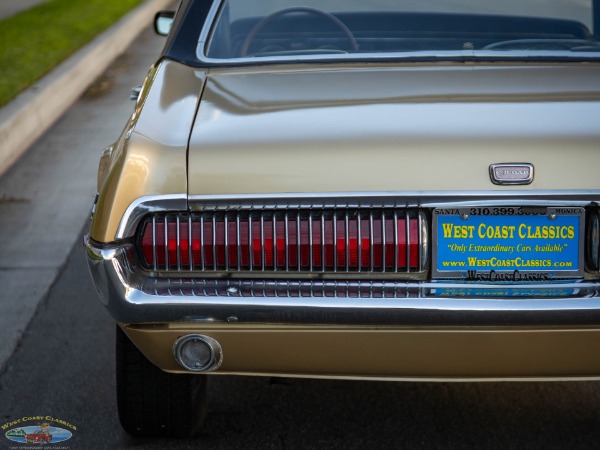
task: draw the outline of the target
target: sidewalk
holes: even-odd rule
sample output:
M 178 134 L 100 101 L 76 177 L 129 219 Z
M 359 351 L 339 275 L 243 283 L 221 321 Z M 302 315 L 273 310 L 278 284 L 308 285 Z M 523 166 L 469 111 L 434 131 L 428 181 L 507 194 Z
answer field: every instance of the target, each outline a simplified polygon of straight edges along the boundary
M 0 0 L 0 20 L 17 14 L 23 11 L 31 8 L 39 4 L 46 2 L 50 0 Z
M 149 67 L 155 60 L 165 42 L 164 38 L 155 35 L 148 27 L 76 103 L 39 139 L 27 151 L 17 162 L 0 177 L 0 305 L 0 373 L 12 354 L 32 317 L 44 304 L 48 290 L 62 269 L 67 257 L 87 219 L 96 191 L 96 172 L 100 152 L 117 138 L 132 111 L 133 103 L 129 99 L 131 87 L 141 84 Z M 151 18 L 156 10 L 170 6 L 172 2 L 168 0 L 152 0 L 145 3 L 152 6 L 142 24 L 136 24 L 138 30 L 151 25 Z M 67 66 L 57 69 L 68 74 L 74 66 L 73 61 L 67 61 Z M 69 93 L 64 89 L 53 94 L 56 98 Z M 90 297 L 80 301 L 96 301 L 94 292 L 90 292 Z M 76 55 L 80 61 L 88 55 Z M 97 68 L 96 76 L 105 72 Z

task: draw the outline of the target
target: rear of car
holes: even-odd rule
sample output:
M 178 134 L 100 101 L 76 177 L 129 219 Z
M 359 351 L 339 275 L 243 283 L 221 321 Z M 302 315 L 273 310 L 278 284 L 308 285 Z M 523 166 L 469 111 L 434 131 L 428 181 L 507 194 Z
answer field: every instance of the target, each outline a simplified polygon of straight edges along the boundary
M 360 6 L 343 2 L 253 4 L 234 0 L 219 2 L 182 1 L 162 56 L 150 70 L 131 119 L 118 141 L 104 151 L 100 166 L 97 200 L 86 245 L 90 268 L 101 299 L 118 323 L 117 338 L 119 411 L 124 428 L 134 434 L 187 435 L 198 429 L 205 412 L 206 374 L 405 380 L 466 380 L 597 379 L 600 373 L 600 217 L 597 169 L 600 165 L 600 46 L 593 36 L 599 21 L 599 4 L 547 1 L 543 8 L 525 2 L 497 5 L 454 1 L 435 8 L 421 3 L 400 8 L 383 0 Z

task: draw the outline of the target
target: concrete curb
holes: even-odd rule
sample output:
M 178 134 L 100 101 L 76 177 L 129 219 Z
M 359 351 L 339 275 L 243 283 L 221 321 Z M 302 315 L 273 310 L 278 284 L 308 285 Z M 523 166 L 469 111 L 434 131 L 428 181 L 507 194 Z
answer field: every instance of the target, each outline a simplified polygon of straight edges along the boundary
M 47 75 L 0 110 L 0 176 L 4 173 L 81 95 L 108 67 L 117 56 L 124 52 L 143 29 L 150 25 L 156 12 L 173 4 L 173 0 L 146 0 L 144 3 L 123 17 L 109 29 L 94 39 Z

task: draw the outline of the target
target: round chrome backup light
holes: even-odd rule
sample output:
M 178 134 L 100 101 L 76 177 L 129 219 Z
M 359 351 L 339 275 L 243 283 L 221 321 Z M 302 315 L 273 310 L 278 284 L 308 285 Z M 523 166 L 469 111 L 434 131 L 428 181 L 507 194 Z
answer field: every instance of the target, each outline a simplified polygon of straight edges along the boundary
M 190 334 L 179 338 L 174 344 L 173 349 L 174 357 L 181 366 L 188 370 L 196 372 L 203 372 L 215 370 L 219 368 L 222 362 L 222 349 L 219 343 L 214 339 L 205 335 Z

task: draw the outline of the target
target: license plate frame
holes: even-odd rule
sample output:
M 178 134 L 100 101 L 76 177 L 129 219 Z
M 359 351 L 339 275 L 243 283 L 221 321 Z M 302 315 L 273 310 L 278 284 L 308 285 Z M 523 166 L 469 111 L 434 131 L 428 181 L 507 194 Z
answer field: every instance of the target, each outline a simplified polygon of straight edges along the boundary
M 584 231 L 585 209 L 580 207 L 477 206 L 466 208 L 434 208 L 432 215 L 432 235 L 434 244 L 432 250 L 432 279 L 461 279 L 471 281 L 486 281 L 525 282 L 584 278 Z

